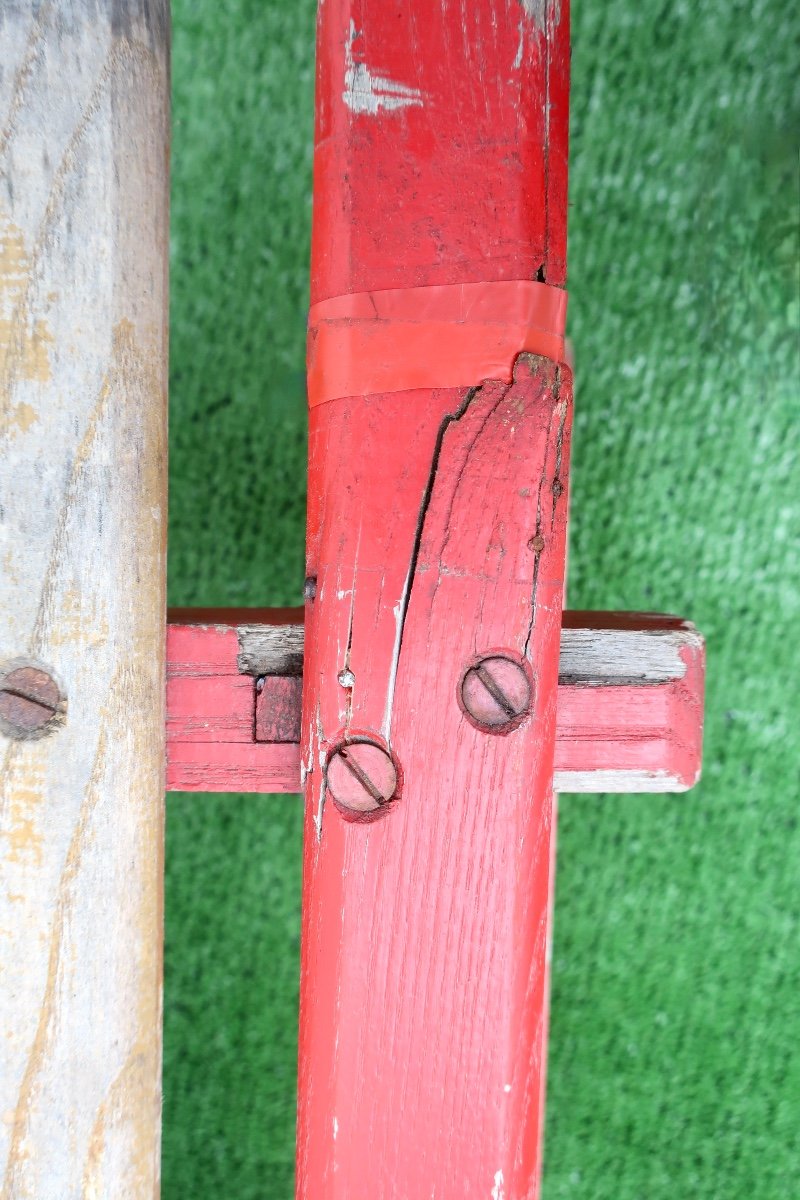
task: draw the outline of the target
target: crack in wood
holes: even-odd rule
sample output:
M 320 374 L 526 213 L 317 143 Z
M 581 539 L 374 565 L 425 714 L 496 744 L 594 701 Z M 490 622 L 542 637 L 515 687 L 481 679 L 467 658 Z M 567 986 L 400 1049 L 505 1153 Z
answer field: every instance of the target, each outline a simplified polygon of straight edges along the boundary
M 426 518 L 429 509 L 445 436 L 449 427 L 460 420 L 465 415 L 474 399 L 482 389 L 481 385 L 468 390 L 455 412 L 446 414 L 441 423 L 437 434 L 428 477 L 422 498 L 413 542 L 408 573 L 405 580 L 399 608 L 396 639 L 390 666 L 386 707 L 383 726 L 384 734 L 389 741 L 390 735 L 394 694 L 403 638 L 414 579 L 416 573 Z

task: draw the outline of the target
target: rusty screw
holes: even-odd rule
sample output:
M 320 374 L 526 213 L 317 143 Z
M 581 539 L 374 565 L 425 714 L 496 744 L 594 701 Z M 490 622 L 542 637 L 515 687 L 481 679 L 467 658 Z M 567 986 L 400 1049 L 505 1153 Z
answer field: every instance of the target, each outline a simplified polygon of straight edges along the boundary
M 54 727 L 63 710 L 62 698 L 58 686 L 52 676 L 45 670 L 31 666 L 18 666 L 0 675 L 0 729 L 12 738 L 29 739 L 43 736 Z
M 500 655 L 483 657 L 466 671 L 461 684 L 461 700 L 464 709 L 478 727 L 488 732 L 503 733 L 515 727 L 529 710 L 531 699 L 531 684 L 527 673 L 521 664 L 513 659 Z
M 377 743 L 366 740 L 340 744 L 334 751 L 327 764 L 326 779 L 328 789 L 337 805 L 344 810 L 356 814 L 371 813 L 386 805 L 393 797 L 397 788 L 397 771 L 391 756 Z

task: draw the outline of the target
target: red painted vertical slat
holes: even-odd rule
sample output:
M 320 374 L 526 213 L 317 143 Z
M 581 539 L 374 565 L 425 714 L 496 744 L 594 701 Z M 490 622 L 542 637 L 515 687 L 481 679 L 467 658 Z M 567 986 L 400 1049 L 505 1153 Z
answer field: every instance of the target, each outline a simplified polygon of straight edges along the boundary
M 514 384 L 399 392 L 339 399 L 312 408 L 310 417 L 308 571 L 317 588 L 307 610 L 302 749 L 306 791 L 298 1133 L 298 1195 L 307 1200 L 459 1200 L 533 1197 L 537 1186 L 545 1035 L 546 935 L 552 826 L 552 777 L 565 527 L 570 388 L 567 369 L 527 355 L 518 361 Z M 327 0 L 319 9 L 312 302 L 377 289 L 534 279 L 563 284 L 565 254 L 567 5 L 556 0 L 478 0 L 470 5 L 424 0 Z M 475 655 L 497 648 L 529 662 L 534 700 L 528 720 L 504 737 L 480 732 L 463 715 L 456 698 L 461 675 Z M 398 764 L 400 796 L 368 824 L 348 820 L 325 793 L 324 766 L 336 743 L 362 735 L 384 741 Z

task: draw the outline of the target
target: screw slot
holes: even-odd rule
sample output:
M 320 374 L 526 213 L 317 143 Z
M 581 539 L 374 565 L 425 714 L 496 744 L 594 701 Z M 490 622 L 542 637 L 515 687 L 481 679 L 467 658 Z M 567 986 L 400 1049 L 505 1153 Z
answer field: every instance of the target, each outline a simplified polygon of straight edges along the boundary
M 505 653 L 484 654 L 470 664 L 462 678 L 458 694 L 460 706 L 472 723 L 483 732 L 505 734 L 519 726 L 530 710 L 532 690 L 529 668 L 520 660 Z
M 31 740 L 46 736 L 61 724 L 65 710 L 65 703 L 57 683 L 48 670 L 21 660 L 6 664 L 0 675 L 0 731 L 9 737 L 19 740 Z
M 391 755 L 378 743 L 368 738 L 341 743 L 332 750 L 326 768 L 326 785 L 337 807 L 346 815 L 362 819 L 370 818 L 386 808 L 396 796 L 398 785 L 397 769 Z

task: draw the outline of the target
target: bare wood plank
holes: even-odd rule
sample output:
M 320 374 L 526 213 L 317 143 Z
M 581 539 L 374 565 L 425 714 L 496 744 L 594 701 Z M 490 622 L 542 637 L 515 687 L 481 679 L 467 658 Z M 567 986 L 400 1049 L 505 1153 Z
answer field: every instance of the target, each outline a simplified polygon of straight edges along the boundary
M 695 645 L 702 648 L 702 639 L 690 622 L 660 614 L 568 612 L 564 612 L 559 668 L 559 678 L 562 683 L 583 686 L 645 686 L 684 677 L 686 665 L 682 654 Z
M 0 112 L 0 411 L 3 568 L 0 574 L 0 670 L 8 686 L 15 662 L 32 662 L 59 687 L 59 715 L 44 737 L 17 738 L 13 689 L 0 692 L 0 1110 L 0 1165 L 3 1200 L 80 1196 L 142 1199 L 158 1193 L 161 1053 L 165 605 L 169 29 L 168 0 L 85 0 L 43 5 L 11 0 L 3 5 Z

